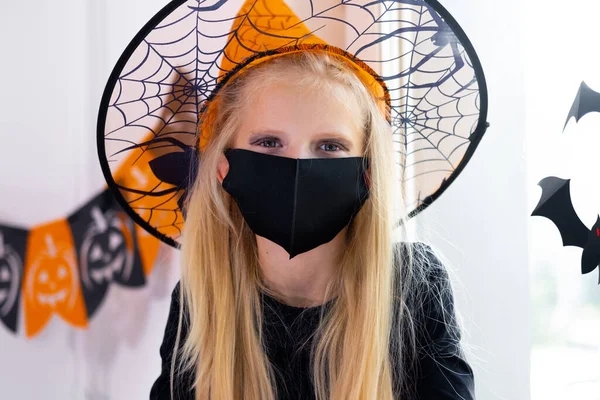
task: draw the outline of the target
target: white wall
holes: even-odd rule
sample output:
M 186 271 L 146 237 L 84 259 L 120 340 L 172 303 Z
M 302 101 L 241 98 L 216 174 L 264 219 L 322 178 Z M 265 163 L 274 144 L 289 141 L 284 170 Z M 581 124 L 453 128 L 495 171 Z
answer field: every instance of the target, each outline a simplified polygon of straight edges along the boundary
M 0 222 L 29 226 L 66 216 L 104 186 L 104 179 L 96 156 L 95 125 L 100 98 L 110 71 L 126 45 L 148 19 L 164 5 L 164 1 L 52 1 L 44 0 L 35 2 L 2 2 L 0 6 L 2 49 L 1 71 L 3 94 L 0 105 Z M 171 290 L 177 279 L 177 270 L 164 254 L 145 288 L 138 290 L 111 287 L 103 305 L 91 321 L 88 330 L 75 330 L 56 316 L 34 340 L 26 340 L 22 334 L 16 337 L 0 326 L 0 399 L 139 399 L 148 397 L 149 389 L 160 368 L 159 348 L 166 320 Z
M 476 375 L 479 400 L 528 399 L 529 341 L 529 311 L 526 236 L 525 171 L 522 140 L 524 133 L 524 97 L 520 61 L 518 23 L 519 5 L 489 0 L 444 0 L 445 5 L 463 26 L 480 55 L 489 82 L 491 127 L 467 169 L 456 182 L 419 220 L 431 226 L 431 240 L 456 270 L 458 306 L 464 317 Z M 28 226 L 66 215 L 104 184 L 97 160 L 95 145 L 95 124 L 98 105 L 110 70 L 126 45 L 144 23 L 167 2 L 155 0 L 56 1 L 40 0 L 33 2 L 4 2 L 0 4 L 2 48 L 1 76 L 4 96 L 0 99 L 0 221 Z M 158 349 L 166 320 L 169 292 L 178 275 L 166 259 L 157 268 L 147 287 L 139 291 L 111 288 L 108 301 L 96 315 L 87 331 L 78 331 L 55 318 L 37 338 L 27 341 L 22 336 L 13 337 L 0 327 L 0 397 L 20 399 L 147 399 L 149 388 L 159 369 Z M 131 305 L 126 309 L 117 306 L 124 302 Z

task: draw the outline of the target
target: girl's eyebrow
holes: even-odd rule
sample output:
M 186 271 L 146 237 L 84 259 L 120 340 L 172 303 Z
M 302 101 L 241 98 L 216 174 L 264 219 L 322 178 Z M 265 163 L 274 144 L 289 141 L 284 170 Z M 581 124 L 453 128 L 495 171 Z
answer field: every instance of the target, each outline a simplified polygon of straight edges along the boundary
M 264 128 L 258 128 L 250 131 L 250 135 L 259 135 L 268 134 L 281 135 L 285 135 L 285 132 L 274 129 Z

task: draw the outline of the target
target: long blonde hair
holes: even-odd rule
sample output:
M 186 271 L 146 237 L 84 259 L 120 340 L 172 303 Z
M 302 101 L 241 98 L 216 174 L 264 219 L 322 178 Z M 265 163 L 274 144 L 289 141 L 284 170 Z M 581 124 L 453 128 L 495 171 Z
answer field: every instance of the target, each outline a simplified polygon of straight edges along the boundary
M 277 396 L 273 370 L 263 349 L 260 291 L 270 292 L 261 279 L 254 233 L 250 230 L 236 205 L 222 188 L 216 176 L 218 160 L 224 149 L 231 145 L 244 108 L 265 82 L 292 84 L 341 96 L 354 96 L 365 113 L 357 116 L 365 131 L 365 155 L 370 161 L 370 197 L 348 227 L 346 247 L 340 259 L 338 278 L 329 285 L 329 292 L 338 294 L 327 314 L 323 314 L 312 349 L 314 386 L 317 400 L 379 399 L 388 400 L 407 396 L 403 374 L 393 370 L 390 353 L 408 368 L 414 360 L 414 336 L 410 316 L 406 311 L 404 294 L 411 289 L 397 279 L 402 268 L 410 275 L 411 261 L 392 242 L 393 225 L 403 213 L 401 206 L 396 213 L 393 208 L 402 203 L 393 151 L 391 129 L 373 97 L 349 64 L 322 51 L 303 51 L 279 56 L 251 68 L 219 90 L 216 116 L 208 127 L 211 137 L 199 158 L 199 171 L 187 202 L 187 213 L 182 245 L 181 310 L 175 348 L 182 350 L 173 352 L 171 375 L 171 394 L 175 375 L 193 370 L 195 378 L 196 399 L 225 400 L 275 400 Z M 186 338 L 180 337 L 182 322 L 190 327 Z M 395 326 L 396 317 L 401 326 Z

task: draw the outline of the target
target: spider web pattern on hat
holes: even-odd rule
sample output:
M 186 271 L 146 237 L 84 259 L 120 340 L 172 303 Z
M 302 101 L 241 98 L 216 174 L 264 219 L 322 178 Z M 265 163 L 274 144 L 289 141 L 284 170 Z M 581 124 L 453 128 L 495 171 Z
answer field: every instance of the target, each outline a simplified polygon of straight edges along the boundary
M 250 60 L 266 56 L 280 49 L 312 45 L 326 45 L 339 50 L 373 70 L 384 83 L 388 93 L 394 148 L 407 191 L 410 216 L 414 216 L 434 201 L 453 181 L 470 159 L 486 129 L 487 93 L 484 76 L 476 54 L 465 34 L 447 11 L 435 0 L 370 1 L 366 0 L 331 1 L 289 0 L 225 0 L 185 1 L 171 1 L 136 35 L 119 60 L 110 77 L 100 107 L 97 136 L 100 161 L 108 183 L 123 206 L 141 226 L 167 243 L 178 246 L 184 220 L 180 208 L 196 153 L 198 115 L 220 86 Z

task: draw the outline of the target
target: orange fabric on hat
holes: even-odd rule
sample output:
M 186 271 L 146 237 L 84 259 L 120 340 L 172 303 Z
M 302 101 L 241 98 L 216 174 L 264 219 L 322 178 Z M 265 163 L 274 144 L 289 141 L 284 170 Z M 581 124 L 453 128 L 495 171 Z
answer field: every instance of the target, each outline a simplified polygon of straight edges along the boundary
M 155 176 L 150 167 L 149 162 L 161 155 L 161 144 L 157 143 L 153 148 L 152 144 L 132 150 L 120 168 L 115 174 L 115 183 L 121 187 L 120 192 L 132 209 L 137 209 L 140 217 L 166 235 L 179 236 L 180 229 L 183 225 L 183 218 L 180 212 L 176 212 L 179 208 L 177 201 L 180 195 L 175 193 L 165 202 L 164 197 L 155 197 L 126 190 L 122 188 L 136 188 L 136 190 L 150 193 L 168 190 L 173 190 L 173 186 L 160 180 Z M 151 133 L 147 138 L 146 143 L 150 143 L 154 137 Z
M 156 190 L 163 185 L 168 186 L 160 181 L 151 170 L 149 162 L 157 156 L 156 151 L 150 146 L 145 150 L 141 148 L 133 151 L 115 174 L 115 182 L 125 188 L 135 188 L 146 191 Z M 154 227 L 161 227 L 160 231 L 164 233 L 167 228 L 167 235 L 177 228 L 169 226 L 174 221 L 182 223 L 184 221 L 178 221 L 181 217 L 181 213 L 172 211 L 178 209 L 177 199 L 179 195 L 172 198 L 165 204 L 161 204 L 157 207 L 158 200 L 150 196 L 143 196 L 126 190 L 120 189 L 122 195 L 131 206 L 145 211 L 140 212 L 140 216 Z M 149 233 L 136 223 L 134 228 L 140 255 L 145 276 L 149 276 L 155 263 L 160 246 L 160 240 Z M 146 142 L 150 142 L 153 136 L 149 135 Z
M 145 276 L 149 276 L 154 268 L 160 247 L 160 241 L 140 226 L 136 224 L 135 229 L 139 251 Z
M 235 19 L 233 33 L 229 36 L 220 67 L 220 74 L 218 80 L 218 85 L 225 85 L 229 79 L 236 79 L 247 69 L 276 57 L 290 53 L 301 51 L 326 51 L 342 62 L 351 67 L 379 102 L 381 111 L 389 121 L 389 94 L 383 82 L 375 72 L 366 64 L 355 57 L 336 47 L 328 45 L 325 41 L 310 31 L 297 15 L 287 6 L 283 0 L 246 0 Z M 213 125 L 215 118 L 213 110 L 218 107 L 218 95 L 203 103 L 204 112 L 200 114 L 198 147 L 203 150 L 211 136 L 206 127 Z M 268 54 L 256 54 L 268 51 Z

